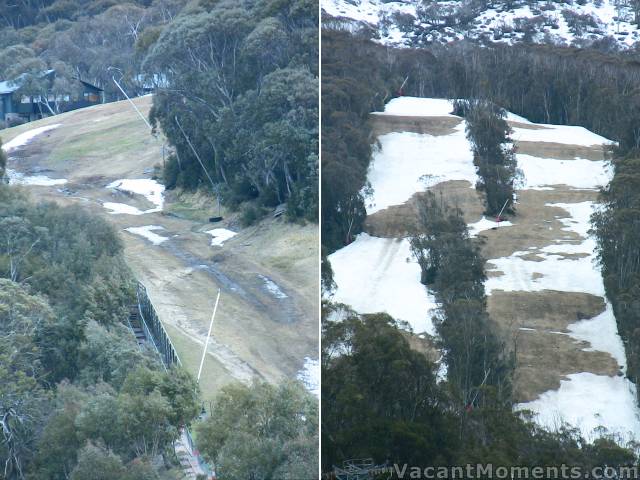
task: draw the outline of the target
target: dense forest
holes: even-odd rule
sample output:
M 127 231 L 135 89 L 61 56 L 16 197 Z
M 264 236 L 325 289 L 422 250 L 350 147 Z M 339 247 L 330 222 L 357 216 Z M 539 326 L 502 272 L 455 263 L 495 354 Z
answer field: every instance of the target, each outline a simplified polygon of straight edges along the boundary
M 599 462 L 609 465 L 630 465 L 638 461 L 633 452 L 618 447 L 610 437 L 588 444 L 577 431 L 566 428 L 552 434 L 541 429 L 520 414 L 513 414 L 510 395 L 511 359 L 496 336 L 485 307 L 483 261 L 458 212 L 432 197 L 426 197 L 419 206 L 419 228 L 411 243 L 422 269 L 422 282 L 429 285 L 443 307 L 435 323 L 446 360 L 448 381 L 437 381 L 438 366 L 414 348 L 395 320 L 385 315 L 359 315 L 326 302 L 323 313 L 322 386 L 323 470 L 329 471 L 347 459 L 372 457 L 377 464 L 446 465 L 485 462 L 507 465 L 554 465 L 565 463 L 587 467 Z M 420 49 L 394 49 L 371 42 L 366 35 L 351 35 L 338 25 L 323 30 L 322 153 L 323 256 L 347 245 L 362 229 L 365 216 L 366 176 L 373 139 L 367 114 L 380 109 L 398 90 L 408 75 L 403 94 L 425 97 L 481 99 L 537 122 L 580 125 L 616 141 L 614 180 L 603 193 L 606 209 L 594 217 L 607 293 L 612 302 L 627 351 L 630 378 L 637 383 L 640 364 L 640 343 L 637 300 L 640 283 L 637 159 L 640 142 L 640 65 L 635 54 L 532 45 L 476 45 L 466 41 Z M 508 130 L 498 111 L 476 119 L 485 124 L 478 136 L 472 124 L 467 133 L 475 149 L 476 167 L 481 167 L 484 147 L 502 152 L 497 179 L 502 179 L 497 197 L 508 197 L 518 175 L 508 143 Z M 329 291 L 332 284 L 330 263 L 323 257 L 323 287 Z M 494 212 L 500 201 L 494 201 L 486 210 Z M 329 321 L 338 315 L 342 322 Z
M 10 479 L 86 479 L 103 478 L 142 479 L 165 478 L 173 459 L 172 446 L 182 425 L 189 424 L 201 411 L 194 379 L 180 370 L 165 372 L 153 350 L 140 348 L 125 323 L 134 297 L 131 276 L 122 259 L 122 246 L 116 232 L 104 222 L 75 207 L 62 208 L 52 204 L 34 204 L 12 187 L 0 186 L 0 416 L 2 427 L 0 442 L 0 477 Z M 106 471 L 121 473 L 97 477 L 96 465 L 104 465 Z
M 173 148 L 164 171 L 166 188 L 204 189 L 215 193 L 222 202 L 234 208 L 245 202 L 243 221 L 250 223 L 264 214 L 264 210 L 286 203 L 288 218 L 316 221 L 318 205 L 318 0 L 213 1 L 209 0 L 35 0 L 0 4 L 0 80 L 22 78 L 21 88 L 14 94 L 48 98 L 43 92 L 48 88 L 57 95 L 73 94 L 77 78 L 90 82 L 105 90 L 106 99 L 122 98 L 114 79 L 132 96 L 155 90 L 151 121 L 160 128 Z M 48 69 L 56 70 L 53 87 L 41 74 Z

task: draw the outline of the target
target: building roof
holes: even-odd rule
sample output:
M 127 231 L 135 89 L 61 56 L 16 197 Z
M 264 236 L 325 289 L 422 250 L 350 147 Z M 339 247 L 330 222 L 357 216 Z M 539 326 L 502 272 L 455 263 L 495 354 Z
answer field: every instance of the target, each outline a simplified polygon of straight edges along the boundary
M 0 81 L 0 95 L 10 94 L 14 92 L 19 89 L 26 74 L 23 74 L 12 80 Z M 41 76 L 44 77 L 49 75 L 55 71 L 53 70 L 47 70 L 42 72 Z
M 26 74 L 22 74 L 15 79 L 14 80 L 0 81 L 0 95 L 11 94 L 20 88 L 23 79 Z M 88 82 L 82 80 L 78 78 L 74 78 L 84 85 L 91 88 L 95 89 L 99 91 L 103 91 L 104 90 Z M 51 69 L 42 72 L 41 76 L 45 77 L 55 72 L 55 70 Z

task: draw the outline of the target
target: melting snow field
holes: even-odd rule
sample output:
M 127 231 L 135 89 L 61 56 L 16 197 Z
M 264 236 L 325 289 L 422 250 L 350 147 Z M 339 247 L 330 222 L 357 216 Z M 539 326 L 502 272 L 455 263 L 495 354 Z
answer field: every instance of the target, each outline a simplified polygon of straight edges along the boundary
M 464 131 L 464 124 L 460 123 L 451 135 L 436 136 L 407 132 L 386 134 L 379 137 L 380 149 L 374 151 L 368 173 L 368 179 L 373 189 L 373 196 L 367 206 L 367 213 L 371 214 L 390 206 L 405 203 L 412 195 L 438 183 L 450 180 L 467 180 L 473 189 L 477 179 L 476 169 L 473 164 L 473 155 Z
M 610 377 L 585 372 L 568 375 L 568 380 L 562 380 L 560 389 L 543 393 L 539 398 L 532 402 L 516 405 L 517 410 L 531 410 L 536 416 L 536 422 L 548 429 L 558 429 L 563 421 L 579 429 L 586 438 L 592 440 L 598 437 L 594 430 L 604 425 L 610 433 L 618 434 L 626 441 L 638 438 L 640 433 L 640 422 L 637 415 L 636 386 L 623 377 Z
M 237 234 L 237 233 L 227 229 L 222 228 L 212 229 L 213 230 L 206 231 L 206 233 L 212 236 L 211 245 L 214 246 L 222 246 L 225 241 L 228 240 Z
M 408 239 L 378 238 L 362 233 L 352 243 L 329 256 L 337 285 L 333 301 L 349 305 L 359 313 L 385 312 L 397 319 L 407 321 L 416 333 L 436 334 L 432 319 L 437 309 L 434 298 L 420 282 L 420 267 L 412 256 Z M 595 260 L 595 240 L 589 236 L 590 217 L 596 204 L 588 201 L 573 204 L 561 203 L 545 205 L 564 210 L 567 216 L 559 219 L 566 233 L 550 245 L 517 252 L 509 256 L 488 260 L 488 270 L 501 273 L 487 279 L 485 286 L 489 295 L 495 290 L 532 292 L 546 290 L 589 293 L 605 298 L 604 287 L 600 269 Z M 404 132 L 379 136 L 381 148 L 374 151 L 367 175 L 374 192 L 366 212 L 370 214 L 387 207 L 404 203 L 417 192 L 437 183 L 450 180 L 466 180 L 474 187 L 477 178 L 470 146 L 466 138 L 463 120 L 451 135 L 437 136 Z M 516 407 L 535 412 L 538 423 L 554 429 L 562 421 L 579 428 L 587 438 L 593 438 L 593 429 L 600 426 L 628 438 L 640 439 L 640 422 L 635 397 L 635 386 L 622 376 L 612 377 L 579 371 L 562 380 L 559 390 L 546 392 L 534 401 Z M 560 160 L 517 154 L 518 165 L 525 175 L 522 188 L 553 191 L 553 186 L 564 185 L 570 188 L 594 190 L 607 184 L 613 172 L 609 162 L 582 159 Z M 582 319 L 568 326 L 566 335 L 588 344 L 583 349 L 608 352 L 618 363 L 623 374 L 626 368 L 624 349 L 610 303 L 605 301 L 606 309 L 594 318 Z M 609 140 L 580 127 L 531 124 L 528 120 L 508 113 L 507 119 L 530 124 L 533 128 L 515 128 L 513 138 L 521 141 L 562 143 L 567 145 L 592 146 L 611 144 Z M 452 116 L 449 100 L 402 97 L 387 103 L 384 115 Z M 468 226 L 472 236 L 497 226 L 493 220 L 484 218 Z M 512 226 L 511 222 L 500 222 L 500 228 Z M 526 255 L 537 255 L 535 262 Z
M 153 232 L 160 230 L 164 230 L 164 227 L 155 225 L 148 225 L 150 226 L 135 227 L 131 227 L 124 229 L 127 231 L 136 235 L 142 236 L 148 240 L 155 245 L 159 245 L 169 239 L 168 237 L 164 237 Z
M 551 190 L 550 185 L 566 185 L 576 189 L 598 189 L 608 183 L 613 173 L 611 163 L 604 161 L 594 161 L 577 158 L 573 160 L 560 160 L 536 157 L 524 154 L 516 154 L 518 166 L 524 175 L 522 189 Z M 549 174 L 550 170 L 554 172 L 551 179 Z
M 135 209 L 138 213 L 131 213 L 135 210 L 126 211 L 127 209 L 123 207 L 118 207 L 118 205 L 125 205 L 108 202 L 104 204 L 105 208 L 113 210 L 111 213 L 126 213 L 138 215 L 144 213 L 152 213 L 162 211 L 164 202 L 164 193 L 165 187 L 154 180 L 150 179 L 121 179 L 113 182 L 106 186 L 106 188 L 112 188 L 127 192 L 144 196 L 149 201 L 155 205 L 155 208 L 142 211 Z
M 319 361 L 306 357 L 303 368 L 298 374 L 297 377 L 306 387 L 311 392 L 320 397 L 320 368 Z
M 49 186 L 62 185 L 67 183 L 67 179 L 52 179 L 43 175 L 37 175 L 29 176 L 11 169 L 7 169 L 7 175 L 9 179 L 9 184 L 14 185 L 41 186 Z M 7 153 L 9 153 L 16 149 L 29 143 L 35 137 L 51 130 L 58 128 L 62 124 L 55 124 L 37 128 L 24 132 L 5 144 L 2 145 L 2 149 Z
M 515 141 L 542 142 L 546 142 L 582 146 L 597 146 L 605 144 L 612 144 L 615 143 L 582 127 L 561 125 L 533 124 L 537 128 L 523 128 L 515 127 L 511 136 Z
M 40 127 L 24 132 L 20 134 L 10 141 L 4 144 L 2 148 L 8 153 L 17 148 L 25 145 L 31 141 L 35 137 L 41 134 L 54 129 L 58 128 L 61 124 L 54 124 L 46 126 Z
M 8 168 L 6 172 L 8 177 L 10 185 L 42 186 L 53 186 L 66 184 L 68 181 L 65 179 L 55 179 L 42 175 L 35 175 L 31 176 L 23 174 Z
M 358 313 L 370 313 L 385 312 L 397 319 L 407 321 L 415 333 L 427 333 L 434 336 L 435 330 L 431 318 L 437 306 L 433 297 L 420 282 L 420 268 L 410 251 L 410 245 L 408 239 L 390 239 L 374 237 L 362 232 L 354 242 L 329 256 L 337 287 L 333 301 L 350 305 Z

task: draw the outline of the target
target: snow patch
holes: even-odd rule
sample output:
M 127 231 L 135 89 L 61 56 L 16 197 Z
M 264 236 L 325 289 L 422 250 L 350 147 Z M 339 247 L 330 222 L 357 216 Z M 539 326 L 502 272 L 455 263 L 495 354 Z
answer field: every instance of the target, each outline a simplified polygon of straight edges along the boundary
M 349 305 L 358 313 L 370 313 L 385 312 L 396 319 L 408 322 L 415 333 L 427 333 L 435 336 L 435 328 L 431 320 L 438 307 L 434 297 L 420 281 L 421 269 L 411 252 L 409 240 L 374 237 L 362 232 L 351 244 L 333 253 L 329 257 L 334 274 L 334 280 L 337 286 L 332 300 Z
M 165 187 L 154 180 L 150 179 L 121 179 L 113 182 L 106 186 L 106 188 L 111 188 L 120 190 L 144 196 L 149 201 L 155 205 L 155 208 L 144 211 L 143 213 L 152 213 L 162 211 L 164 202 L 164 193 Z
M 495 228 L 508 227 L 514 225 L 509 221 L 505 221 L 497 222 L 493 220 L 490 220 L 483 216 L 482 219 L 477 222 L 467 225 L 469 232 L 470 237 L 475 237 L 481 232 Z
M 304 363 L 303 369 L 299 371 L 297 378 L 304 384 L 307 389 L 318 397 L 320 397 L 320 366 L 318 360 L 306 357 Z
M 55 179 L 42 175 L 35 175 L 31 176 L 23 174 L 11 169 L 7 169 L 6 172 L 10 185 L 44 186 L 48 186 L 63 185 L 69 182 L 65 179 Z
M 267 290 L 275 297 L 279 299 L 284 299 L 288 297 L 280 288 L 277 284 L 267 277 L 263 275 L 259 274 L 258 277 L 260 277 L 263 281 Z
M 35 137 L 41 134 L 54 129 L 58 128 L 61 124 L 53 124 L 29 130 L 18 135 L 13 139 L 2 146 L 3 150 L 8 153 L 17 148 L 25 145 L 31 141 Z
M 164 227 L 155 225 L 148 225 L 150 226 L 134 227 L 125 228 L 125 230 L 136 235 L 142 236 L 148 240 L 155 245 L 159 245 L 169 239 L 168 237 L 164 237 L 153 232 L 159 230 L 164 230 Z
M 614 142 L 590 131 L 585 128 L 577 126 L 542 124 L 535 124 L 536 129 L 526 128 L 514 127 L 511 136 L 514 141 L 545 142 L 590 147 L 613 144 Z
M 139 210 L 138 208 L 125 204 L 121 203 L 109 202 L 104 202 L 103 207 L 111 211 L 107 213 L 114 214 L 143 215 L 146 211 Z
M 534 401 L 514 406 L 518 410 L 531 410 L 535 415 L 535 420 L 544 427 L 551 430 L 557 429 L 565 422 L 579 429 L 587 439 L 594 439 L 598 437 L 596 430 L 604 425 L 610 433 L 619 434 L 625 441 L 640 438 L 640 420 L 637 413 L 636 394 L 636 386 L 628 380 L 620 376 L 612 377 L 583 372 L 569 375 L 567 380 L 561 380 L 559 390 L 547 391 Z
M 224 242 L 228 240 L 237 234 L 237 233 L 227 229 L 222 228 L 212 229 L 213 230 L 206 231 L 206 233 L 212 236 L 211 243 L 212 246 L 222 246 Z
M 613 169 L 609 161 L 594 161 L 578 158 L 571 160 L 560 160 L 548 158 L 541 158 L 524 154 L 516 154 L 518 167 L 523 171 L 524 177 L 523 189 L 530 189 L 543 190 L 552 185 L 565 185 L 578 189 L 598 189 L 608 183 L 613 173 Z
M 452 117 L 459 118 L 451 113 L 453 110 L 453 100 L 434 98 L 404 97 L 399 97 L 393 99 L 386 104 L 383 114 L 376 112 L 376 114 L 383 115 L 412 116 L 435 117 Z

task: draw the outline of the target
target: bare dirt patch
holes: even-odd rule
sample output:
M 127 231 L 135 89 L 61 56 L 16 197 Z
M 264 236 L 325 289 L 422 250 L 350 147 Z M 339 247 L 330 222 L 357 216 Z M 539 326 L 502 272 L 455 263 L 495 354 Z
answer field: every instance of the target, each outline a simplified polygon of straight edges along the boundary
M 434 117 L 385 115 L 377 114 L 372 114 L 368 117 L 372 128 L 372 133 L 375 137 L 386 134 L 397 132 L 410 132 L 435 136 L 449 135 L 454 132 L 455 127 L 461 123 L 462 119 L 455 117 Z
M 422 192 L 418 192 L 412 196 L 410 200 L 404 204 L 390 207 L 368 216 L 365 223 L 365 232 L 378 237 L 393 238 L 405 237 L 415 232 L 417 228 L 418 202 L 426 194 Z M 482 197 L 467 181 L 447 181 L 436 185 L 426 190 L 435 194 L 438 198 L 442 198 L 449 205 L 460 208 L 467 223 L 476 222 L 482 217 L 483 210 Z
M 593 146 L 591 147 L 548 142 L 515 141 L 517 153 L 530 155 L 542 158 L 547 158 L 559 160 L 572 160 L 576 158 L 580 158 L 595 161 L 601 161 L 607 159 L 607 154 L 605 149 L 600 146 Z
M 559 388 L 561 379 L 571 373 L 585 371 L 605 375 L 616 375 L 619 369 L 617 363 L 609 354 L 602 352 L 583 351 L 590 346 L 568 336 L 568 326 L 582 319 L 592 318 L 605 311 L 604 299 L 590 294 L 562 292 L 546 290 L 541 292 L 508 292 L 494 291 L 488 298 L 488 310 L 491 317 L 497 324 L 507 341 L 507 346 L 516 353 L 517 364 L 515 389 L 518 402 L 534 400 L 541 392 Z

